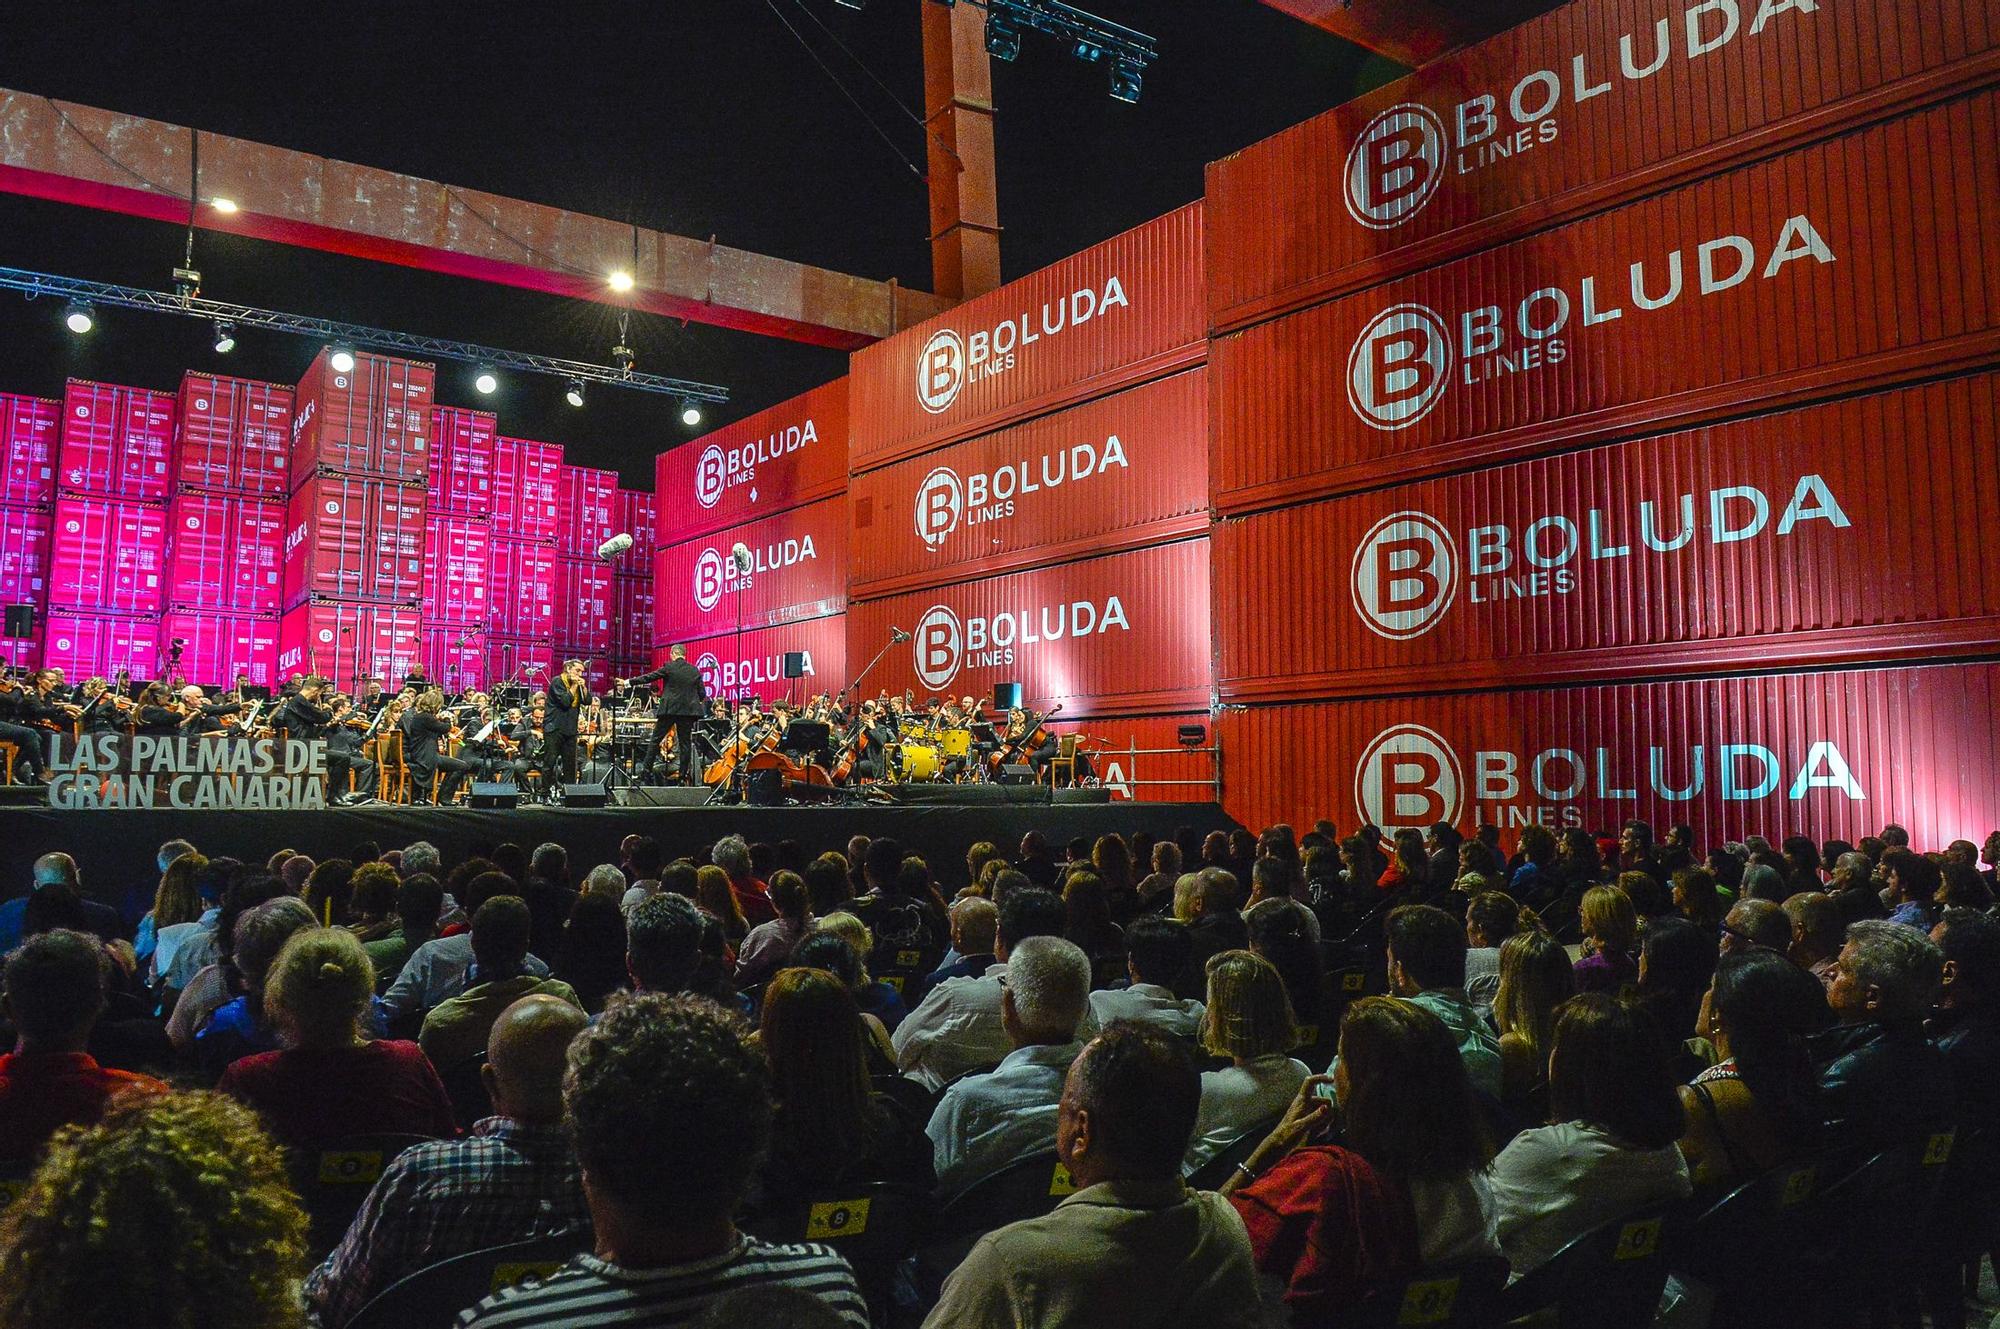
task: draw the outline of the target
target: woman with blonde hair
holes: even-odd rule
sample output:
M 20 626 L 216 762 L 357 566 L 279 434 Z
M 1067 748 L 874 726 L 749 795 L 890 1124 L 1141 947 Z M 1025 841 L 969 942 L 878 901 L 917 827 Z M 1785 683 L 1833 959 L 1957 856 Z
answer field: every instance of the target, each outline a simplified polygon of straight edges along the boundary
M 1280 1117 L 1310 1072 L 1308 1066 L 1289 1055 L 1301 1037 L 1282 977 L 1270 962 L 1248 950 L 1228 950 L 1214 956 L 1207 962 L 1207 998 L 1199 1035 L 1203 1051 L 1231 1060 L 1229 1067 L 1203 1073 L 1201 1102 L 1183 1169 L 1192 1172 L 1246 1132 Z
M 1172 917 L 1183 925 L 1192 923 L 1197 913 L 1201 880 L 1200 872 L 1188 872 L 1180 875 L 1173 884 Z
M 135 933 L 134 953 L 136 962 L 143 972 L 154 951 L 159 931 L 170 926 L 199 922 L 204 910 L 197 885 L 197 874 L 208 866 L 208 859 L 191 850 L 174 858 L 162 874 L 151 909 L 140 921 Z
M 0 1220 L 0 1323 L 12 1329 L 138 1329 L 142 1326 L 210 1324 L 238 1329 L 293 1329 L 303 1323 L 297 1289 L 305 1275 L 307 1222 L 291 1189 L 282 1158 L 251 1112 L 219 1095 L 137 1090 L 113 1098 L 98 1125 L 60 1130 L 23 1192 Z
M 1625 984 L 1636 981 L 1639 972 L 1636 951 L 1639 915 L 1629 894 L 1618 886 L 1594 886 L 1584 892 L 1580 904 L 1581 929 L 1584 939 L 1584 956 L 1573 964 L 1578 992 L 1616 992 Z
M 860 973 L 851 990 L 861 1010 L 879 1020 L 886 1031 L 892 1034 L 907 1012 L 907 1007 L 895 988 L 872 977 L 866 967 L 868 957 L 874 953 L 874 935 L 857 914 L 842 910 L 830 914 L 819 920 L 816 930 L 838 936 L 849 944 L 859 959 Z
M 724 936 L 733 951 L 742 944 L 751 928 L 732 888 L 727 874 L 721 867 L 706 865 L 696 871 L 696 903 L 720 922 Z
M 1557 1008 L 1576 991 L 1575 975 L 1565 949 L 1544 931 L 1525 931 L 1507 938 L 1500 946 L 1499 983 L 1493 1003 L 1493 1020 L 1499 1032 L 1503 1103 L 1522 1123 L 1546 1120 L 1548 1055 L 1552 1046 Z
M 360 942 L 345 929 L 317 927 L 293 933 L 270 968 L 264 987 L 265 1014 L 284 1045 L 279 1050 L 246 1057 L 230 1065 L 217 1088 L 257 1108 L 272 1133 L 287 1144 L 305 1144 L 352 1135 L 401 1134 L 446 1137 L 455 1133 L 453 1109 L 434 1069 L 414 1042 L 370 1039 L 365 1031 L 373 1000 L 376 975 Z

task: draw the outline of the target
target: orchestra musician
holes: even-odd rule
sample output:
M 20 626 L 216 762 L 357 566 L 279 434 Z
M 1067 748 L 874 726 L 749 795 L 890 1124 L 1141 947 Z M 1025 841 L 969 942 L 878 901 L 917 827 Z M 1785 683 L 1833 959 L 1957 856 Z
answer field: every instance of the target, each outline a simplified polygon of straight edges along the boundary
M 43 719 L 43 705 L 30 683 L 0 675 L 0 738 L 17 748 L 16 764 L 26 782 L 37 783 L 43 781 L 47 757 L 45 732 L 36 726 Z
M 559 674 L 549 686 L 543 723 L 543 740 L 549 762 L 548 773 L 550 785 L 557 787 L 575 780 L 579 714 L 591 696 L 584 678 L 584 661 L 573 659 L 565 661 Z
M 374 797 L 379 787 L 379 770 L 376 762 L 365 753 L 363 736 L 369 725 L 369 718 L 346 696 L 337 696 L 333 699 L 332 726 L 326 733 L 326 758 L 329 778 L 328 795 L 330 801 L 350 797 L 350 773 L 352 777 L 352 797 L 357 801 Z
M 413 802 L 432 802 L 433 775 L 442 774 L 435 796 L 438 804 L 452 803 L 459 785 L 473 768 L 473 763 L 445 753 L 443 746 L 453 732 L 450 723 L 442 717 L 443 693 L 432 688 L 419 695 L 401 721 L 404 738 L 404 760 L 410 771 Z
M 181 708 L 174 696 L 163 683 L 154 682 L 147 685 L 141 695 L 134 713 L 135 735 L 151 737 L 168 737 L 180 733 L 183 722 L 190 718 L 188 712 Z
M 179 700 L 185 717 L 180 727 L 183 732 L 199 736 L 224 731 L 223 717 L 242 713 L 243 706 L 240 701 L 209 701 L 199 686 L 190 684 L 180 689 Z
M 537 692 L 530 698 L 530 705 L 525 714 L 517 710 L 513 714 L 510 733 L 516 747 L 515 770 L 521 789 L 532 791 L 537 797 L 545 797 L 548 763 L 545 747 L 544 721 L 546 713 L 543 694 Z M 540 788 L 531 777 L 531 772 L 541 776 Z
M 663 761 L 662 749 L 668 731 L 673 730 L 681 783 L 692 784 L 699 778 L 694 749 L 694 729 L 708 701 L 705 681 L 698 669 L 687 661 L 685 645 L 675 644 L 670 647 L 668 661 L 656 669 L 624 681 L 636 686 L 661 682 L 649 750 L 647 769 L 650 779 Z
M 863 703 L 857 722 L 862 728 L 860 755 L 857 764 L 857 771 L 863 778 L 880 779 L 886 778 L 888 767 L 888 749 L 900 740 L 900 735 L 888 708 L 873 700 Z
M 133 708 L 132 703 L 110 689 L 109 684 L 101 677 L 92 677 L 84 682 L 81 692 L 83 697 L 81 721 L 85 733 L 122 733 Z
M 309 740 L 321 737 L 332 718 L 332 712 L 323 701 L 329 681 L 320 676 L 308 675 L 296 680 L 296 689 L 285 701 L 274 718 L 274 727 L 287 733 L 292 739 Z

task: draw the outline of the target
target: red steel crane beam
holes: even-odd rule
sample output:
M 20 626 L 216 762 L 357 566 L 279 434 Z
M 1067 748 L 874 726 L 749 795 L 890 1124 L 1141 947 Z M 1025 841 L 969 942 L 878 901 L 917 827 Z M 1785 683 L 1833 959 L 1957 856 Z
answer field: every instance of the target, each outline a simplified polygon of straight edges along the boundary
M 840 349 L 855 349 L 933 316 L 954 302 L 930 293 L 602 218 L 147 119 L 0 89 L 0 191 L 173 223 L 187 222 L 191 178 L 198 164 L 196 223 L 208 229 L 596 302 Z M 619 269 L 634 275 L 634 290 L 614 293 L 606 277 Z M 218 197 L 236 204 L 233 214 L 211 206 Z

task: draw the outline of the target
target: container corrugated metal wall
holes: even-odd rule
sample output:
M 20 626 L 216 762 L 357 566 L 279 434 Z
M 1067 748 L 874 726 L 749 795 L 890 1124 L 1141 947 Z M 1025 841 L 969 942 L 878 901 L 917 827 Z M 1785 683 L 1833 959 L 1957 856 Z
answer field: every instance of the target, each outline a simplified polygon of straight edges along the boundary
M 548 636 L 527 637 L 489 632 L 484 638 L 486 654 L 485 675 L 489 687 L 510 681 L 525 683 L 533 692 L 545 690 L 555 671 L 555 653 Z
M 1094 773 L 1114 801 L 1207 802 L 1215 798 L 1216 768 L 1212 754 L 1185 749 L 1177 737 L 1182 724 L 1200 724 L 1208 734 L 1202 746 L 1213 746 L 1211 715 L 1203 711 L 1176 715 L 1132 717 L 1101 717 L 1073 722 L 1058 719 L 1049 726 L 1058 735 L 1077 733 Z
M 556 568 L 556 605 L 559 611 L 553 626 L 553 642 L 559 650 L 587 656 L 600 657 L 608 653 L 612 645 L 612 571 L 610 565 L 593 557 L 565 557 L 559 558 Z
M 51 610 L 44 631 L 43 667 L 61 669 L 72 682 L 98 675 L 110 677 L 123 668 L 138 678 L 158 677 L 163 661 L 161 623 L 158 615 L 93 614 L 63 609 Z
M 559 500 L 563 454 L 562 446 L 502 436 L 496 439 L 492 515 L 512 537 L 553 541 L 558 534 Z
M 489 412 L 439 406 L 432 413 L 431 446 L 427 463 L 430 507 L 433 512 L 487 518 L 493 513 L 496 458 L 497 417 Z
M 853 434 L 849 470 L 856 473 L 1199 362 L 1205 349 L 1201 204 L 1197 201 L 971 300 L 917 326 L 855 352 L 850 363 Z
M 2000 820 L 2000 772 L 1988 718 L 2000 713 L 2000 664 L 1972 663 L 1228 709 L 1220 722 L 1226 756 L 1225 807 L 1248 825 L 1370 822 L 1389 828 L 1449 821 L 1469 833 L 1480 821 L 1498 825 L 1509 837 L 1529 823 L 1598 830 L 1637 816 L 1658 825 L 1693 823 L 1700 844 L 1756 834 L 1858 839 L 1891 821 L 1907 826 L 1916 845 L 1941 845 L 1957 837 L 1979 842 Z
M 593 555 L 612 534 L 616 511 L 618 487 L 616 473 L 602 469 L 566 465 L 561 469 L 558 496 L 558 547 L 566 555 Z
M 246 495 L 183 489 L 168 506 L 167 604 L 176 608 L 213 611 L 252 616 L 275 615 L 281 607 L 287 504 Z M 205 683 L 217 680 L 191 672 L 187 676 Z
M 423 589 L 427 497 L 424 487 L 353 474 L 322 471 L 305 482 L 292 496 L 287 510 L 284 556 L 284 603 L 288 608 L 316 595 L 413 605 L 419 603 Z
M 56 485 L 55 475 L 59 455 L 61 403 L 54 400 L 0 393 L 0 501 L 10 505 L 47 505 L 54 501 Z
M 159 614 L 165 602 L 166 512 L 158 506 L 103 498 L 64 495 L 56 503 L 52 528 L 53 551 L 50 578 L 50 605 L 90 613 Z
M 487 687 L 487 648 L 483 632 L 469 632 L 470 625 L 438 623 L 427 612 L 420 633 L 420 658 L 429 677 L 438 682 L 449 692 Z
M 655 461 L 654 547 L 662 548 L 735 526 L 763 515 L 830 497 L 846 488 L 849 439 L 849 378 L 843 377 L 659 454 Z
M 147 390 L 71 379 L 65 389 L 56 486 L 60 492 L 136 501 L 159 502 L 168 497 L 176 401 L 172 395 Z
M 277 615 L 249 615 L 172 611 L 163 616 L 161 631 L 163 640 L 181 639 L 185 644 L 179 671 L 189 681 L 227 686 L 233 684 L 239 671 L 247 674 L 250 683 L 270 688 L 280 682 L 277 672 L 279 621 Z
M 627 575 L 621 572 L 612 580 L 612 629 L 611 652 L 622 660 L 643 660 L 650 654 L 656 641 L 653 584 L 651 576 Z
M 2000 429 L 2000 373 L 1987 373 L 1233 519 L 1214 531 L 1218 666 L 1224 700 L 1279 700 L 1920 658 L 2000 648 L 2000 538 L 1984 502 Z
M 1676 425 L 1974 366 L 2000 352 L 2000 196 L 1991 165 L 2000 153 L 2000 94 L 1983 93 L 1695 185 L 1217 340 L 1211 350 L 1212 472 L 1217 508 L 1234 513 L 1501 461 L 1651 426 Z
M 178 400 L 174 450 L 174 480 L 177 486 L 254 495 L 282 501 L 292 487 L 289 465 L 295 390 L 287 386 L 189 371 L 183 378 Z
M 616 498 L 615 533 L 630 534 L 633 539 L 633 548 L 621 561 L 621 568 L 629 564 L 650 570 L 651 557 L 656 548 L 656 508 L 653 493 L 619 489 Z
M 852 524 L 850 595 L 860 598 L 1154 543 L 1202 532 L 1208 525 L 1207 411 L 1206 370 L 1198 368 L 853 477 L 848 497 Z
M 321 351 L 297 387 L 292 425 L 291 481 L 294 488 L 306 483 L 318 468 L 401 481 L 423 482 L 427 479 L 431 414 L 435 401 L 435 368 L 430 364 L 356 352 L 354 369 L 344 372 L 332 369 L 329 351 Z
M 1210 326 L 1223 330 L 1295 309 L 1768 154 L 1790 141 L 1827 134 L 1995 79 L 2000 20 L 1987 0 L 1857 0 L 1839 5 L 1694 5 L 1691 0 L 1579 0 L 1445 58 L 1208 167 Z
M 839 613 L 846 605 L 848 578 L 846 500 L 834 497 L 658 551 L 653 580 L 656 640 L 661 643 L 700 638 L 736 629 L 740 607 L 742 627 L 764 627 Z M 747 577 L 738 577 L 729 567 L 731 548 L 738 541 L 748 546 L 754 563 Z
M 766 703 L 783 697 L 800 703 L 819 693 L 835 693 L 848 682 L 848 659 L 844 615 L 836 615 L 742 632 L 739 639 L 735 631 L 687 642 L 688 658 L 703 675 L 710 698 L 741 699 L 751 695 Z M 789 652 L 803 652 L 805 672 L 798 680 L 784 678 L 784 656 Z M 654 664 L 665 662 L 667 646 L 656 650 Z
M 1020 681 L 1027 705 L 1039 710 L 1061 702 L 1070 716 L 1157 713 L 1208 708 L 1213 692 L 1210 644 L 1210 564 L 1206 537 L 853 604 L 848 608 L 849 659 L 865 661 L 890 640 L 892 627 L 911 632 L 912 642 L 890 648 L 867 685 L 899 693 L 908 687 L 920 695 L 990 695 L 995 683 Z
M 23 507 L 0 504 L 0 605 L 28 604 L 41 608 L 47 604 L 51 571 L 53 512 L 50 507 Z
M 314 599 L 289 611 L 280 620 L 278 666 L 281 678 L 311 671 L 328 678 L 345 691 L 357 682 L 376 678 L 395 689 L 418 662 L 421 615 L 417 608 Z

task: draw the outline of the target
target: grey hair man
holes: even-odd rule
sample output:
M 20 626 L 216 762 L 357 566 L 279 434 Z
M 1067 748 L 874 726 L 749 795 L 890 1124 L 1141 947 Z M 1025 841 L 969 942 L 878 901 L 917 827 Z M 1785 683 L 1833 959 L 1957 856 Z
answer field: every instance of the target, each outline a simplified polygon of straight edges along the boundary
M 1949 1129 L 1955 1113 L 1949 1068 L 1925 1034 L 1922 1022 L 1937 997 L 1942 982 L 1942 953 L 1927 936 L 1913 928 L 1876 919 L 1851 924 L 1828 991 L 1828 1002 L 1841 1024 L 1812 1040 L 1811 1050 L 1820 1073 L 1822 1107 L 1832 1143 L 1864 1145 L 1872 1149 L 1921 1149 L 1933 1135 Z

